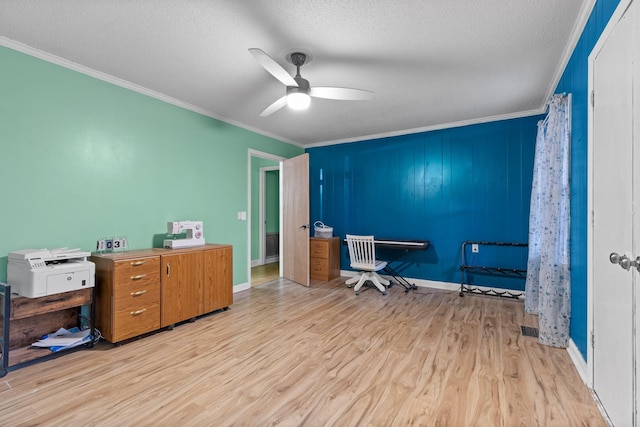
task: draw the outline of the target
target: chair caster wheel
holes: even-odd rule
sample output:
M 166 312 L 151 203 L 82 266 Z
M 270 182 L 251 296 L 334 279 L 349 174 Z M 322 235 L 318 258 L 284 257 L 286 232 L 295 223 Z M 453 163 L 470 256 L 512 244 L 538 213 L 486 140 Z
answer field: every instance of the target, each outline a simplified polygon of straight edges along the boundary
M 388 295 L 387 294 L 386 290 L 385 292 L 382 292 L 383 297 L 384 296 Z
M 355 292 L 355 295 L 359 295 L 359 292 Z

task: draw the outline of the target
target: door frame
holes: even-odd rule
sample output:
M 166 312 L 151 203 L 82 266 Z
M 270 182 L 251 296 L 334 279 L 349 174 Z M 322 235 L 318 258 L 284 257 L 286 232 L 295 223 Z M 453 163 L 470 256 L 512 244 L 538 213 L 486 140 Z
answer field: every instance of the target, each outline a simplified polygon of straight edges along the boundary
M 247 195 L 247 273 L 248 282 L 247 285 L 251 287 L 251 269 L 252 265 L 251 252 L 252 245 L 251 232 L 251 220 L 253 213 L 251 204 L 252 192 L 251 180 L 252 164 L 252 157 L 255 157 L 279 162 L 278 168 L 282 171 L 282 164 L 285 158 L 283 157 L 253 149 L 248 149 L 247 164 L 247 184 L 248 188 Z M 282 261 L 282 228 L 283 224 L 282 209 L 282 173 L 279 176 L 279 198 L 280 202 L 279 211 L 279 227 L 281 231 L 279 239 L 280 241 L 280 250 L 279 257 Z M 282 277 L 283 271 L 282 262 L 280 262 L 279 271 L 279 276 Z M 261 210 L 258 206 L 257 211 Z
M 588 124 L 587 133 L 588 149 L 587 206 L 588 211 L 587 218 L 587 339 L 587 351 L 586 372 L 580 372 L 583 380 L 589 388 L 593 389 L 594 373 L 594 352 L 593 343 L 594 321 L 594 300 L 593 296 L 594 280 L 593 245 L 593 233 L 594 215 L 593 194 L 594 148 L 594 138 L 593 101 L 592 95 L 594 90 L 594 65 L 596 57 L 633 0 L 621 0 L 588 56 Z

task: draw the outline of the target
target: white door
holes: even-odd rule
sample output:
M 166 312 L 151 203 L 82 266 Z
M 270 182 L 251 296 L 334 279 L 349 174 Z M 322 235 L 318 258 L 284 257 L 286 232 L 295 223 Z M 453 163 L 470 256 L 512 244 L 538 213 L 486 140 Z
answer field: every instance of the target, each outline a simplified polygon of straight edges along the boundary
M 636 409 L 636 332 L 636 282 L 639 272 L 630 264 L 640 252 L 640 239 L 633 237 L 640 233 L 640 225 L 634 215 L 633 202 L 640 202 L 640 185 L 634 185 L 634 175 L 640 174 L 640 165 L 637 160 L 639 150 L 634 150 L 634 130 L 633 93 L 634 89 L 633 50 L 640 46 L 640 40 L 635 39 L 634 23 L 638 1 L 636 1 L 612 30 L 602 34 L 606 39 L 593 54 L 592 80 L 594 95 L 592 116 L 593 134 L 592 204 L 593 208 L 591 263 L 593 290 L 593 388 L 614 426 L 637 426 Z M 636 85 L 640 83 L 640 78 L 635 77 Z
M 306 153 L 299 156 L 283 161 L 282 168 L 282 215 L 283 219 L 282 232 L 282 265 L 283 277 L 309 287 L 309 167 L 308 160 L 310 156 Z

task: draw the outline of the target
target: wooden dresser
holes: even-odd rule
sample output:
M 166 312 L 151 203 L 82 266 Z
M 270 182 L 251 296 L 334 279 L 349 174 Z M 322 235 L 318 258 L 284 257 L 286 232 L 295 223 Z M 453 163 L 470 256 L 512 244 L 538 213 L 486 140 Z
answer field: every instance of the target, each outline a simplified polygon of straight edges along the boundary
M 232 246 L 209 244 L 198 247 L 175 249 L 155 248 L 93 255 L 90 259 L 96 266 L 96 327 L 108 341 L 115 343 L 182 322 L 216 310 L 226 308 L 233 303 L 232 276 Z
M 310 279 L 315 280 L 329 281 L 340 276 L 340 237 L 322 238 L 310 237 Z

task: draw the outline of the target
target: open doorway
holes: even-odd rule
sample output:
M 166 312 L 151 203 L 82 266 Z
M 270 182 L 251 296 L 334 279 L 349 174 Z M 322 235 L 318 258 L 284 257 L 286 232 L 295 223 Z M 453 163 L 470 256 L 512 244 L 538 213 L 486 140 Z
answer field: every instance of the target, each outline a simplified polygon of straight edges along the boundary
M 281 269 L 279 257 L 281 216 L 280 211 L 280 163 L 284 158 L 253 150 L 249 150 L 248 173 L 249 196 L 248 211 L 248 246 L 249 250 L 248 269 L 249 285 L 255 286 L 281 277 Z
M 279 175 L 280 170 L 279 166 L 268 166 L 260 168 L 259 196 L 259 218 L 258 222 L 259 250 L 258 258 L 252 257 L 251 286 L 255 286 L 272 281 L 280 277 L 279 273 L 280 209 Z
M 263 265 L 278 263 L 279 259 L 279 243 L 280 227 L 279 220 L 280 216 L 279 171 L 279 166 L 260 167 L 260 214 L 259 218 L 260 256 L 260 264 Z

